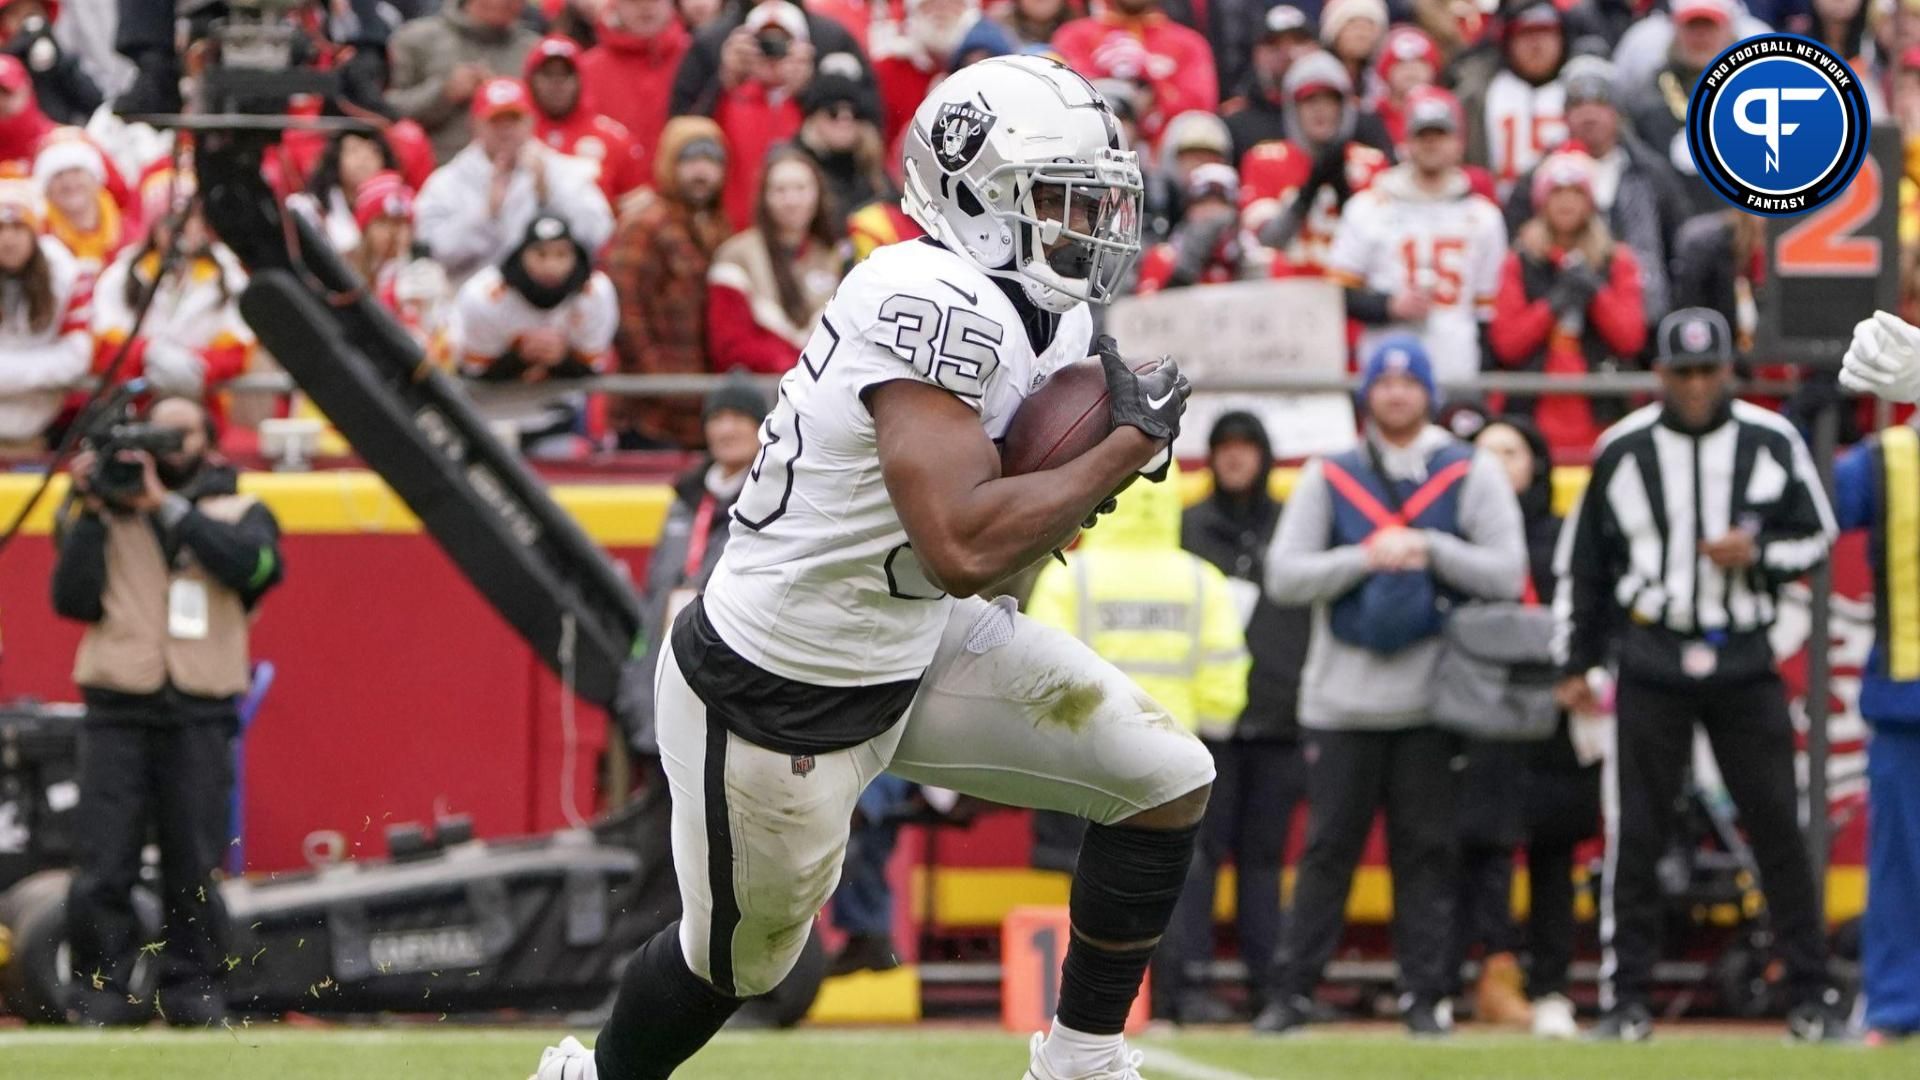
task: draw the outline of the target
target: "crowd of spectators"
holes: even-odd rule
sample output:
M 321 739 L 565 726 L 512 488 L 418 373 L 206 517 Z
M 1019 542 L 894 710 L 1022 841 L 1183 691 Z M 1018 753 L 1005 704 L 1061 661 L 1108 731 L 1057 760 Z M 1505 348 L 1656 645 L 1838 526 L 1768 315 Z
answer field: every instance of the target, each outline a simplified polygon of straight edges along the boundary
M 1695 174 L 1682 128 L 1687 91 L 1706 62 L 1739 36 L 1768 26 L 1815 36 L 1851 57 L 1881 115 L 1920 135 L 1920 35 L 1890 5 L 1846 0 L 1507 0 L 1495 7 L 1424 0 L 757 0 L 358 0 L 307 6 L 296 15 L 306 55 L 345 74 L 342 98 L 292 107 L 368 120 L 366 133 L 290 135 L 268 170 L 287 207 L 311 219 L 438 360 L 489 381 L 559 378 L 573 372 L 776 373 L 789 366 L 840 275 L 876 246 L 918 235 L 899 207 L 900 148 L 912 111 L 946 73 L 987 57 L 1026 51 L 1057 57 L 1096 82 L 1139 148 L 1148 191 L 1137 293 L 1306 274 L 1343 284 L 1357 359 L 1390 334 L 1414 333 L 1448 384 L 1491 370 L 1576 374 L 1645 368 L 1660 317 L 1687 305 L 1719 310 L 1744 348 L 1754 340 L 1768 267 L 1755 220 L 1728 210 Z M 56 0 L 0 1 L 0 172 L 32 183 L 34 225 L 70 253 L 88 281 L 162 272 L 201 292 L 191 317 L 157 319 L 152 365 L 180 391 L 267 366 L 231 306 L 244 278 L 218 242 L 184 223 L 192 202 L 191 146 L 121 116 L 191 106 L 205 42 L 172 49 L 147 18 L 64 11 Z M 610 344 L 574 365 L 533 364 L 511 377 L 470 363 L 477 297 L 460 298 L 464 284 L 485 271 L 506 275 L 539 218 L 553 218 L 610 284 L 618 314 Z M 699 402 L 669 398 L 568 410 L 575 436 L 547 448 L 700 448 Z M 1557 459 L 1583 459 L 1619 403 L 1549 395 L 1484 403 L 1536 423 Z M 45 398 L 57 372 L 1 348 L 0 395 Z M 62 410 L 6 408 L 0 444 L 38 446 Z M 96 369 L 117 352 L 114 298 L 87 288 Z M 204 245 L 185 263 L 155 258 L 176 231 Z M 1912 180 L 1902 179 L 1903 221 L 1916 218 Z
M 1177 1018 L 1219 1018 L 1205 980 L 1215 872 L 1237 863 L 1241 941 L 1264 1031 L 1297 1027 L 1338 940 L 1347 889 L 1376 810 L 1386 810 L 1409 1025 L 1438 1034 L 1469 955 L 1544 1034 L 1570 1035 L 1571 862 L 1598 819 L 1598 768 L 1574 750 L 1566 715 L 1538 749 L 1469 748 L 1466 787 L 1490 798 L 1452 813 L 1456 740 L 1427 723 L 1435 628 L 1409 648 L 1336 623 L 1358 583 L 1432 568 L 1459 595 L 1538 606 L 1554 594 L 1551 461 L 1585 457 L 1625 403 L 1568 394 L 1482 397 L 1448 426 L 1429 425 L 1438 389 L 1495 369 L 1568 375 L 1641 369 L 1676 353 L 1657 331 L 1684 308 L 1736 357 L 1759 328 L 1767 268 L 1762 222 L 1719 203 L 1693 167 L 1683 129 L 1688 90 L 1710 60 L 1738 37 L 1772 26 L 1814 36 L 1849 56 L 1879 108 L 1920 151 L 1920 23 L 1866 0 L 1454 0 L 395 0 L 315 3 L 296 15 L 308 57 L 347 74 L 343 97 L 292 106 L 366 121 L 358 133 L 290 133 L 268 164 L 275 191 L 343 256 L 432 359 L 471 384 L 484 413 L 531 455 L 575 456 L 606 448 L 708 451 L 681 483 L 647 595 L 650 618 L 665 618 L 710 571 L 726 532 L 709 528 L 739 491 L 766 402 L 743 383 L 709 396 L 590 400 L 573 382 L 598 374 L 780 373 L 792 367 L 844 273 L 876 247 L 920 234 L 899 208 L 901 144 L 916 106 L 952 70 L 1011 52 L 1055 56 L 1099 86 L 1139 152 L 1146 188 L 1137 295 L 1247 280 L 1324 277 L 1341 287 L 1355 358 L 1370 358 L 1361 403 L 1372 446 L 1304 469 L 1285 512 L 1268 496 L 1269 434 L 1249 413 L 1223 417 L 1209 439 L 1213 493 L 1179 520 L 1172 486 L 1137 491 L 1128 510 L 1042 583 L 1033 605 L 1063 626 L 1083 617 L 1103 582 L 1198 581 L 1219 633 L 1189 643 L 1232 673 L 1206 680 L 1217 698 L 1153 689 L 1213 750 L 1222 774 L 1164 980 Z M 112 25 L 49 0 L 0 0 L 0 454 L 39 454 L 89 371 L 144 376 L 156 395 L 204 399 L 216 424 L 226 415 L 220 383 L 270 364 L 237 309 L 247 275 L 202 217 L 189 141 L 130 118 L 188 107 L 208 56 L 139 20 Z M 1440 524 L 1391 530 L 1353 516 L 1363 501 L 1331 477 L 1377 472 L 1381 497 L 1395 503 L 1437 470 L 1470 460 Z M 1292 911 L 1283 925 L 1277 892 L 1288 819 L 1305 798 L 1313 814 Z M 1536 918 L 1524 942 L 1506 904 L 1517 845 L 1530 847 Z M 1920 261 L 1920 153 L 1909 153 L 1900 192 L 1906 267 Z M 560 384 L 555 393 L 499 393 L 504 384 Z M 1511 955 L 1531 954 L 1527 1003 Z

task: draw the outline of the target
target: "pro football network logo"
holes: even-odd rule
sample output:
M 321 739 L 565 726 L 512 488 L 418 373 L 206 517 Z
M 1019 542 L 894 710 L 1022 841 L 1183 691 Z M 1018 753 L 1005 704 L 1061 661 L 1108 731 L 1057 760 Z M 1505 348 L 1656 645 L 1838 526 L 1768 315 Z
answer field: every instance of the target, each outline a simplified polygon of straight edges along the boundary
M 949 174 L 958 173 L 971 164 L 984 147 L 987 135 L 996 121 L 996 115 L 967 102 L 956 102 L 943 105 L 936 116 L 929 136 L 938 163 Z
M 1774 33 L 1745 38 L 1724 52 L 1709 65 L 1694 87 L 1687 117 L 1687 142 L 1700 177 L 1725 201 L 1750 213 L 1782 217 L 1806 213 L 1838 196 L 1858 172 L 1866 153 L 1871 119 L 1863 86 L 1843 57 L 1819 42 L 1797 35 Z

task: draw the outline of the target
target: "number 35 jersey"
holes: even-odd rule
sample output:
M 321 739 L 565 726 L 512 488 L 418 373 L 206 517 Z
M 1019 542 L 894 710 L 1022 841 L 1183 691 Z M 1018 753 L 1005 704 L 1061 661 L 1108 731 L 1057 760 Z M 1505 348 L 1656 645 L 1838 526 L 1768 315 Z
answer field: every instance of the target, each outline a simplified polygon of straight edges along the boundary
M 722 640 L 742 658 L 775 675 L 820 686 L 865 686 L 917 678 L 931 662 L 952 601 L 921 571 L 883 481 L 874 423 L 862 393 L 882 383 L 904 379 L 940 386 L 976 410 L 987 437 L 998 440 L 1021 401 L 1055 368 L 1090 355 L 1092 323 L 1085 304 L 1062 316 L 1051 344 L 1037 356 L 1015 306 L 993 280 L 939 245 L 917 240 L 879 249 L 845 278 L 794 367 L 781 380 L 777 402 L 760 431 L 761 448 L 732 512 L 731 538 L 704 594 L 704 611 Z

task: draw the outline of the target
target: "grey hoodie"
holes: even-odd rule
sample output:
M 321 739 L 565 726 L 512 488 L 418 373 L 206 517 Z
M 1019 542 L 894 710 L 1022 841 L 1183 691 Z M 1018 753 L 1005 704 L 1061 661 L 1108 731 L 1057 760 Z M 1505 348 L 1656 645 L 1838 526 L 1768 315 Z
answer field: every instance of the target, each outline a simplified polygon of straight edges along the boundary
M 446 82 L 456 65 L 475 62 L 497 77 L 521 78 L 524 59 L 540 36 L 522 23 L 499 30 L 475 25 L 465 11 L 466 0 L 446 0 L 440 13 L 409 21 L 394 32 L 388 47 L 391 69 L 386 101 L 404 116 L 416 120 L 428 134 L 437 164 L 444 164 L 469 143 L 469 101 L 448 102 L 443 94 Z
M 1302 470 L 1287 503 L 1266 562 L 1266 592 L 1275 605 L 1313 605 L 1313 629 L 1302 679 L 1299 716 L 1303 728 L 1333 730 L 1394 730 L 1426 724 L 1432 676 L 1442 648 L 1438 635 L 1391 654 L 1377 653 L 1337 639 L 1328 628 L 1328 605 L 1361 583 L 1369 574 L 1365 549 L 1356 545 L 1329 547 L 1333 519 L 1332 502 L 1319 458 Z M 1476 453 L 1459 492 L 1458 536 L 1427 529 L 1430 569 L 1440 582 L 1469 597 L 1490 600 L 1518 600 L 1528 569 L 1524 530 L 1519 505 L 1504 468 L 1486 453 Z M 1391 478 L 1424 481 L 1428 457 L 1454 437 L 1441 428 L 1429 425 L 1408 448 L 1395 448 L 1379 440 L 1370 426 L 1368 431 Z

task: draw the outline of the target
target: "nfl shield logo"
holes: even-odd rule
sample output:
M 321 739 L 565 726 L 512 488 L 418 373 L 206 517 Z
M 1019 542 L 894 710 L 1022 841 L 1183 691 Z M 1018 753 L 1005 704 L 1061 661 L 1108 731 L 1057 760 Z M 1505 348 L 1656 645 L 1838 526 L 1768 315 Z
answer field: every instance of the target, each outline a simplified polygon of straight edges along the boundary
M 807 754 L 805 755 L 792 755 L 790 759 L 792 773 L 796 776 L 804 777 L 810 774 L 815 768 L 815 755 Z

